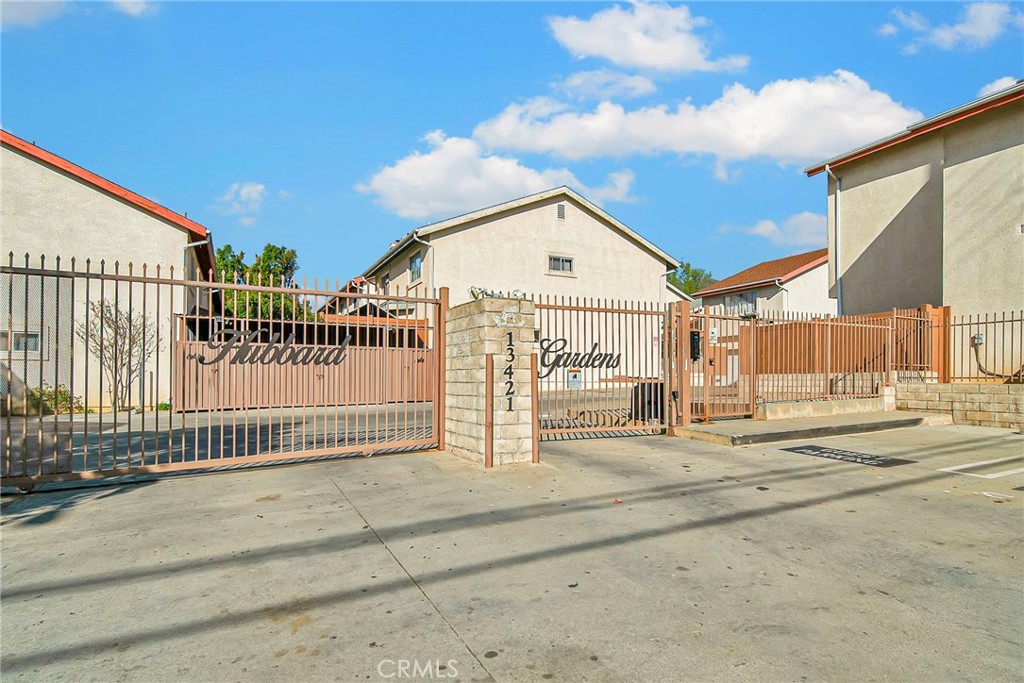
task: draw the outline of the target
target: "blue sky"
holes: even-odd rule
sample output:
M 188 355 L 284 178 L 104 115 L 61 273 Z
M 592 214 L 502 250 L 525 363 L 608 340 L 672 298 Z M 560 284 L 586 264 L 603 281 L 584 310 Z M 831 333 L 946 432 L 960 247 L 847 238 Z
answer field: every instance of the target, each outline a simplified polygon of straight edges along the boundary
M 419 225 L 566 182 L 675 256 L 725 277 L 756 262 L 824 246 L 825 180 L 803 176 L 802 167 L 898 130 L 1024 76 L 1024 6 L 1020 3 L 695 3 L 688 5 L 608 3 L 93 2 L 9 3 L 2 4 L 0 123 L 5 129 L 209 226 L 217 243 L 255 252 L 268 242 L 290 245 L 300 252 L 300 276 L 344 279 L 358 274 L 403 233 Z

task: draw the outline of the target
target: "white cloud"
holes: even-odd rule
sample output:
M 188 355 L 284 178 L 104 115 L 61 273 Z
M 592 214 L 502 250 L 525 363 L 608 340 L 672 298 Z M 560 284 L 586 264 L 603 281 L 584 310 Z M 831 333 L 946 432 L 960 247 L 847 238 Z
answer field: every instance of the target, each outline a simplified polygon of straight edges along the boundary
M 929 21 L 922 15 L 915 11 L 911 11 L 907 12 L 899 9 L 894 9 L 891 14 L 902 26 L 912 31 L 919 32 L 927 31 L 929 28 Z
M 717 159 L 713 168 L 714 177 L 718 180 L 724 182 L 730 182 L 737 179 L 740 175 L 741 171 L 737 169 L 737 170 L 730 171 L 725 162 L 721 159 Z
M 133 17 L 140 17 L 144 15 L 152 13 L 156 11 L 156 4 L 142 0 L 111 0 L 111 3 L 120 11 Z
M 569 50 L 576 58 L 601 57 L 621 66 L 672 72 L 735 70 L 745 67 L 749 61 L 748 56 L 736 55 L 709 60 L 709 48 L 705 39 L 695 34 L 693 30 L 708 25 L 706 19 L 692 15 L 688 7 L 638 2 L 625 9 L 617 6 L 599 11 L 588 19 L 581 19 L 574 16 L 549 18 L 548 23 L 557 41 Z
M 0 23 L 3 27 L 16 26 L 34 26 L 59 16 L 67 9 L 67 2 L 59 1 L 37 0 L 8 1 L 4 0 L 0 5 Z
M 726 161 L 763 157 L 783 163 L 811 162 L 888 135 L 923 117 L 920 112 L 904 107 L 851 72 L 839 70 L 830 75 L 815 78 L 772 81 L 756 92 L 738 83 L 726 88 L 719 99 L 700 107 L 685 101 L 672 109 L 665 105 L 627 110 L 617 103 L 601 102 L 591 111 L 574 110 L 571 106 L 545 97 L 509 106 L 497 116 L 476 126 L 473 137 L 489 148 L 553 154 L 569 159 L 666 153 L 687 154 L 709 154 Z
M 538 170 L 522 165 L 517 159 L 488 153 L 475 140 L 459 137 L 446 137 L 442 131 L 432 131 L 424 137 L 430 149 L 426 152 L 415 152 L 380 170 L 367 182 L 356 185 L 357 192 L 377 195 L 377 202 L 391 212 L 405 218 L 424 219 L 450 216 L 563 185 L 571 186 L 598 203 L 606 201 L 633 201 L 629 194 L 634 177 L 632 171 L 624 170 L 610 174 L 602 187 L 587 187 L 567 168 Z
M 719 232 L 738 232 L 753 235 L 767 239 L 775 246 L 793 246 L 822 247 L 827 244 L 827 216 L 805 211 L 786 218 L 780 223 L 772 220 L 762 220 L 751 226 L 737 228 L 729 226 L 721 228 Z
M 605 69 L 574 73 L 564 80 L 554 85 L 555 89 L 561 91 L 574 98 L 598 100 L 620 97 L 626 98 L 642 96 L 656 92 L 656 86 L 650 78 L 641 75 L 627 74 Z
M 224 194 L 216 199 L 210 208 L 225 215 L 240 215 L 239 223 L 244 226 L 251 226 L 255 224 L 255 214 L 259 213 L 268 190 L 264 184 L 253 182 L 236 182 L 231 184 Z
M 1007 31 L 1024 29 L 1024 14 L 1008 3 L 992 2 L 973 2 L 966 5 L 958 22 L 933 27 L 928 19 L 918 12 L 907 12 L 897 9 L 890 14 L 901 26 L 917 36 L 902 49 L 905 54 L 915 54 L 925 47 L 933 47 L 943 50 L 965 49 L 970 50 L 986 48 Z M 885 35 L 896 35 L 898 28 L 892 23 L 884 25 L 880 30 Z M 891 32 L 885 33 L 887 27 L 891 27 Z
M 1 0 L 0 5 L 0 25 L 6 28 L 12 26 L 20 26 L 33 27 L 57 17 L 69 10 L 70 4 L 63 0 Z M 117 10 L 136 18 L 155 13 L 157 8 L 156 4 L 147 0 L 110 0 L 110 4 L 114 6 Z
M 1006 76 L 995 80 L 983 86 L 978 92 L 978 97 L 983 97 L 1014 85 L 1017 81 L 1017 79 L 1011 76 Z
M 894 24 L 890 22 L 888 22 L 879 27 L 877 31 L 878 34 L 884 37 L 891 37 L 897 35 L 900 29 Z

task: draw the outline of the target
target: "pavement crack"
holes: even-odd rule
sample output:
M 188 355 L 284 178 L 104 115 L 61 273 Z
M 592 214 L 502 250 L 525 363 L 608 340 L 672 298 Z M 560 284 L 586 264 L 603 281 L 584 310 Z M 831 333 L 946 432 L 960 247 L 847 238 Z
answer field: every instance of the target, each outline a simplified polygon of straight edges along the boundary
M 466 641 L 425 590 L 419 582 L 406 567 L 361 511 L 348 496 L 334 478 L 328 477 L 351 508 L 362 520 L 367 529 L 371 531 L 384 549 L 391 557 L 434 610 L 439 617 L 449 629 L 486 674 L 491 681 L 496 681 L 494 675 L 490 672 L 481 659 L 472 649 Z

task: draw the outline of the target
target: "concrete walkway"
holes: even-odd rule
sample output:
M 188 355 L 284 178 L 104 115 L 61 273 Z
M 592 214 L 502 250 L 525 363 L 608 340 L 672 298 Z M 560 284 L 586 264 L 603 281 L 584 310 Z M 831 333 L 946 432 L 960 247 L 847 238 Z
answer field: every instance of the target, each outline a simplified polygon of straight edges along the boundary
M 771 420 L 737 419 L 720 420 L 705 424 L 694 424 L 686 428 L 676 428 L 676 436 L 727 446 L 734 446 L 770 443 L 803 439 L 864 433 L 926 425 L 951 424 L 950 416 L 936 413 L 905 411 L 878 411 L 863 413 Z
M 170 479 L 134 485 L 4 498 L 1 662 L 5 681 L 394 681 L 402 660 L 454 680 L 540 681 L 1019 680 L 1024 669 L 1020 626 L 1024 613 L 1020 475 L 987 479 L 936 471 L 960 463 L 1021 456 L 1023 437 L 1002 429 L 932 427 L 823 439 L 825 446 L 913 460 L 911 464 L 883 469 L 755 446 L 731 448 L 659 436 L 545 444 L 543 465 L 487 471 L 443 453 L 407 454 Z

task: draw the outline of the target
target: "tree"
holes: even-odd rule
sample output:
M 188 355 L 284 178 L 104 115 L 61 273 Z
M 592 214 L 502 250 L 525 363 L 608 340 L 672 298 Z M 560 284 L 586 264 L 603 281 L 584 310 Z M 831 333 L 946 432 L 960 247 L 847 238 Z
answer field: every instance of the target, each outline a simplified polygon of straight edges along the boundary
M 296 250 L 283 246 L 267 244 L 250 265 L 246 263 L 244 251 L 235 252 L 230 244 L 217 249 L 216 256 L 219 282 L 279 288 L 295 288 L 295 275 L 299 268 Z M 308 302 L 298 294 L 254 292 L 231 290 L 226 293 L 226 304 L 236 316 L 250 318 L 281 319 L 312 320 L 313 315 Z
M 676 271 L 668 276 L 668 280 L 677 287 L 687 294 L 690 295 L 717 282 L 710 272 L 706 270 L 692 266 L 690 263 L 684 261 L 680 263 Z
M 76 337 L 99 359 L 102 371 L 108 383 L 107 387 L 113 410 L 117 411 L 129 406 L 129 396 L 133 378 L 137 376 L 150 358 L 157 349 L 157 326 L 148 315 L 122 310 L 107 298 L 88 302 L 88 322 L 82 321 L 75 328 Z

